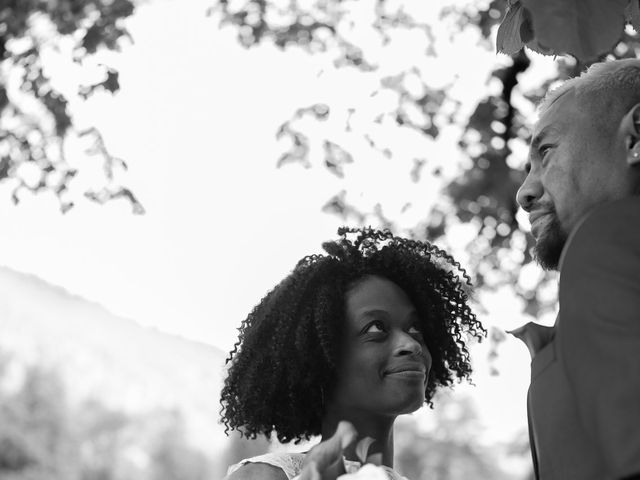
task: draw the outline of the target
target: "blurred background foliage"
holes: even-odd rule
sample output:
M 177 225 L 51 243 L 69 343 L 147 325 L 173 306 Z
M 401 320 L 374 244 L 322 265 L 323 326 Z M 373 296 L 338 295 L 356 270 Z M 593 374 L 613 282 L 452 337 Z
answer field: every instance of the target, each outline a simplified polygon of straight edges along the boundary
M 205 480 L 223 477 L 227 466 L 269 450 L 271 446 L 266 439 L 246 440 L 233 431 L 223 450 L 205 452 L 190 443 L 181 414 L 174 410 L 157 410 L 135 415 L 106 407 L 96 398 L 77 402 L 69 396 L 61 372 L 43 363 L 33 363 L 25 368 L 16 369 L 16 359 L 6 352 L 0 353 L 0 478 L 4 480 Z M 526 480 L 533 478 L 529 464 L 528 441 L 526 435 L 488 446 L 479 439 L 479 426 L 472 397 L 452 396 L 450 390 L 440 393 L 437 408 L 426 424 L 404 417 L 397 424 L 396 468 L 414 480 L 426 479 L 449 480 L 462 479 L 474 475 L 495 480 L 519 478 Z
M 57 370 L 39 362 L 17 370 L 15 359 L 5 352 L 0 352 L 0 477 L 4 480 L 121 480 L 130 479 L 167 480 L 204 480 L 215 476 L 211 460 L 203 453 L 190 445 L 184 434 L 184 423 L 178 412 L 159 410 L 135 417 L 106 407 L 96 399 L 86 400 L 78 404 L 68 397 L 63 378 Z
M 434 417 L 425 425 L 410 417 L 399 417 L 395 430 L 396 446 L 395 467 L 410 480 L 482 478 L 496 480 L 507 480 L 511 479 L 530 480 L 534 478 L 529 459 L 529 443 L 527 435 L 524 431 L 515 437 L 488 444 L 478 439 L 483 428 L 477 414 L 474 398 L 449 391 L 441 391 L 435 401 L 437 406 L 430 414 Z

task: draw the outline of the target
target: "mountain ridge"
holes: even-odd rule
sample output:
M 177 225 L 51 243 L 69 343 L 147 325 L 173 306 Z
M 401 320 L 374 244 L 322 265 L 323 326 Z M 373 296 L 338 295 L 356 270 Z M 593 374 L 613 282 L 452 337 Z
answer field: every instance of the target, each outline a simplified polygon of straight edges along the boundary
M 19 272 L 6 267 L 0 267 L 0 350 L 8 352 L 15 361 L 22 365 L 43 364 L 54 367 L 59 370 L 72 402 L 78 403 L 96 398 L 107 407 L 133 414 L 143 414 L 154 409 L 177 410 L 183 415 L 195 443 L 204 449 L 214 448 L 226 439 L 222 426 L 218 423 L 219 411 L 218 399 L 224 373 L 224 361 L 226 354 L 216 347 L 159 330 L 113 314 L 100 304 L 83 298 L 32 274 Z

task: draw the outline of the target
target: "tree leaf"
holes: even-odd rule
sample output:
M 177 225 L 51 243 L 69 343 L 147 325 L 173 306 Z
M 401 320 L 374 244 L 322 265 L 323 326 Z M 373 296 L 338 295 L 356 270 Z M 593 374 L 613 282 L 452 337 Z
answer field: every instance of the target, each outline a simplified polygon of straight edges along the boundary
M 344 171 L 343 166 L 346 164 L 353 163 L 353 158 L 351 154 L 339 145 L 333 142 L 324 139 L 323 145 L 325 156 L 325 165 L 329 170 L 332 173 L 340 178 L 344 178 Z
M 524 8 L 528 10 L 531 15 L 535 39 L 532 43 L 532 48 L 546 50 L 556 55 L 565 54 L 570 54 L 582 62 L 594 60 L 611 50 L 622 37 L 625 22 L 624 11 L 629 0 L 521 0 Z
M 521 26 L 523 22 L 523 15 L 524 9 L 521 3 L 518 1 L 509 6 L 504 18 L 498 29 L 496 43 L 497 52 L 509 55 L 513 55 L 525 46 L 521 36 Z
M 630 0 L 625 11 L 625 15 L 627 22 L 629 22 L 637 33 L 640 33 L 640 0 Z
M 10 157 L 5 155 L 1 158 L 0 159 L 0 180 L 2 180 L 8 177 L 9 176 L 10 168 L 12 164 L 12 162 Z

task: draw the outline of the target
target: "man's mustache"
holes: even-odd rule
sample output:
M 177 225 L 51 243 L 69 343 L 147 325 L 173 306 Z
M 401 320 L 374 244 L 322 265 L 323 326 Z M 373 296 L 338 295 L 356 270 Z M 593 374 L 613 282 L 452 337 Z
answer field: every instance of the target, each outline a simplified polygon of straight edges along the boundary
M 534 204 L 529 210 L 529 214 L 537 213 L 552 214 L 556 215 L 556 210 L 554 204 L 550 202 L 540 202 Z

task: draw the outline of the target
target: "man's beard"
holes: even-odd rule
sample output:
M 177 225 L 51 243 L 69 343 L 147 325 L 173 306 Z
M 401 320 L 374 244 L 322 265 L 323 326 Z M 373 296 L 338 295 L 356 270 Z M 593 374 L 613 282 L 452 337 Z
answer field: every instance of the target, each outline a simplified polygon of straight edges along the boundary
M 551 219 L 548 225 L 541 231 L 534 248 L 534 257 L 541 267 L 546 270 L 557 270 L 559 265 L 560 257 L 568 236 L 562 227 L 554 210 L 549 213 Z

